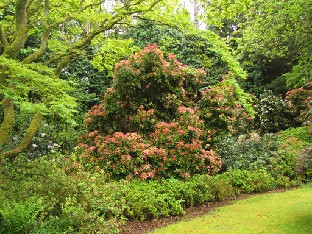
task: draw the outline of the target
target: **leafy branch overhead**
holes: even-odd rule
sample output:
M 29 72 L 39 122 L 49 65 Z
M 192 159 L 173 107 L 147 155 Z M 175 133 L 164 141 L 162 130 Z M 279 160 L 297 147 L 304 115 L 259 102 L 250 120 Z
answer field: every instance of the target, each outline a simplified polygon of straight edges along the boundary
M 75 107 L 75 100 L 68 94 L 73 91 L 67 83 L 57 78 L 68 63 L 79 55 L 84 54 L 86 48 L 94 43 L 105 44 L 106 37 L 103 33 L 107 32 L 120 24 L 131 21 L 133 17 L 151 11 L 163 1 L 159 0 L 140 1 L 70 1 L 48 0 L 40 1 L 16 0 L 18 1 L 7 0 L 0 6 L 0 49 L 1 85 L 0 101 L 4 98 L 10 98 L 23 109 L 27 109 L 32 111 L 39 110 L 44 113 L 55 113 L 65 119 L 72 121 L 71 117 Z M 104 67 L 112 68 L 116 62 L 121 58 L 117 57 L 129 54 L 133 51 L 126 51 L 115 57 L 110 56 L 111 52 L 109 48 L 102 51 L 109 56 Z M 117 45 L 112 41 L 110 47 Z
M 35 113 L 31 124 L 27 130 L 19 146 L 5 153 L 4 155 L 18 154 L 26 148 L 37 131 L 41 123 L 42 115 L 47 115 L 53 118 L 57 117 L 64 122 L 75 124 L 74 115 L 77 101 L 71 96 L 73 89 L 68 82 L 58 78 L 65 66 L 74 58 L 84 53 L 87 48 L 97 36 L 101 36 L 102 41 L 105 37 L 104 32 L 111 30 L 116 26 L 131 20 L 133 16 L 151 11 L 162 0 L 138 1 L 116 1 L 112 2 L 102 1 L 82 1 L 36 0 L 32 1 L 26 0 L 7 0 L 0 4 L 0 100 L 6 111 L 5 103 L 12 103 L 10 110 L 14 110 L 14 106 L 18 106 L 19 112 Z M 2 140 L 3 143 L 7 141 L 11 131 L 7 131 Z M 5 117 L 2 126 L 11 126 L 9 120 Z
M 1 43 L 0 46 L 4 56 L 9 58 L 16 59 L 30 37 L 39 32 L 40 36 L 37 48 L 25 58 L 23 59 L 23 63 L 30 63 L 38 60 L 45 54 L 50 43 L 52 46 L 52 52 L 49 56 L 48 64 L 54 64 L 55 68 L 55 74 L 59 75 L 62 70 L 72 58 L 83 52 L 84 49 L 91 44 L 92 40 L 98 35 L 106 31 L 111 30 L 114 26 L 122 23 L 130 19 L 135 15 L 144 13 L 152 10 L 162 0 L 144 1 L 116 1 L 116 4 L 112 7 L 111 11 L 107 10 L 106 1 L 55 1 L 45 0 L 44 2 L 40 1 L 17 0 L 16 2 L 8 2 L 2 10 L 0 39 Z M 6 12 L 10 9 L 14 8 L 12 15 Z M 56 43 L 59 45 L 54 47 L 52 43 Z

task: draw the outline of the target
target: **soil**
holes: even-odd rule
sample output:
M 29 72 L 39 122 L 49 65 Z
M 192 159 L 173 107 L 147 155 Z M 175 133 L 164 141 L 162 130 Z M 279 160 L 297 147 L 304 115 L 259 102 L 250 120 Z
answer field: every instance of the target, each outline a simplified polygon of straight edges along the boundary
M 231 204 L 235 201 L 243 199 L 252 196 L 260 194 L 255 194 L 249 195 L 243 194 L 238 196 L 230 198 L 224 201 L 214 202 L 209 203 L 201 206 L 195 207 L 186 208 L 184 216 L 176 216 L 164 217 L 157 219 L 142 221 L 143 222 L 137 221 L 128 221 L 121 226 L 120 225 L 121 234 L 142 234 L 150 232 L 157 228 L 163 227 L 177 222 L 183 220 L 189 220 L 196 217 L 204 216 L 209 212 L 215 209 L 215 208 Z M 278 189 L 266 192 L 267 193 L 271 193 L 287 191 L 284 189 Z

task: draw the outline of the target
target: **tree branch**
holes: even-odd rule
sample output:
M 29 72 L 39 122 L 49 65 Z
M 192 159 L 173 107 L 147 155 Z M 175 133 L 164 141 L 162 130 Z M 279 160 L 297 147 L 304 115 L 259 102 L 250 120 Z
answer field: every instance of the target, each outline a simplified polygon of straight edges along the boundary
M 42 118 L 42 114 L 40 112 L 36 112 L 20 144 L 15 148 L 11 150 L 1 153 L 0 154 L 0 159 L 2 158 L 9 157 L 13 157 L 24 151 L 30 144 L 33 138 L 39 129 L 41 122 Z
M 0 23 L 0 44 L 3 45 L 1 46 L 5 48 L 8 44 L 7 37 L 5 31 L 3 31 L 1 21 Z
M 48 40 L 51 33 L 53 29 L 57 28 L 60 25 L 64 23 L 73 19 L 75 18 L 72 16 L 68 16 L 61 20 L 50 25 L 48 25 L 48 12 L 47 15 L 46 19 L 43 19 L 42 22 L 43 28 L 43 32 L 41 38 L 41 42 L 40 46 L 35 52 L 31 54 L 21 62 L 25 63 L 23 64 L 28 64 L 34 61 L 44 54 L 46 51 L 48 44 Z M 50 2 L 47 0 L 45 0 L 45 2 Z
M 6 141 L 6 140 L 11 133 L 14 125 L 15 120 L 14 115 L 14 106 L 12 100 L 8 98 L 4 98 L 2 101 L 3 105 L 4 118 L 0 128 L 0 146 L 4 145 Z
M 27 37 L 27 0 L 17 0 L 16 3 L 15 8 L 16 28 L 16 34 L 15 39 L 11 45 L 6 47 L 4 53 L 5 56 L 14 59 L 18 54 L 21 48 L 23 47 Z
M 150 11 L 160 2 L 164 0 L 155 0 L 150 6 L 150 7 L 144 10 L 140 9 L 135 9 L 131 10 L 130 7 L 127 12 L 118 13 L 114 15 L 112 19 L 103 21 L 101 26 L 88 34 L 87 37 L 79 41 L 75 44 L 66 52 L 51 59 L 51 60 L 47 62 L 50 63 L 53 61 L 58 61 L 56 60 L 61 59 L 61 61 L 59 62 L 55 71 L 55 76 L 59 76 L 62 70 L 74 56 L 71 56 L 74 54 L 84 49 L 91 44 L 93 38 L 103 32 L 111 29 L 117 24 L 128 16 L 138 13 L 142 13 Z M 133 5 L 137 5 L 144 1 L 141 0 L 135 3 Z
M 90 8 L 94 7 L 92 6 L 97 6 L 102 5 L 100 4 L 104 1 L 101 0 L 96 3 L 89 4 L 83 7 L 82 8 L 83 2 L 83 0 L 81 3 L 80 8 L 81 6 L 80 12 L 82 12 L 87 9 Z
M 30 63 L 37 59 L 46 52 L 48 41 L 49 36 L 52 30 L 52 29 L 48 27 L 48 22 L 50 7 L 49 0 L 45 0 L 44 3 L 44 12 L 43 17 L 41 21 L 41 24 L 43 28 L 43 32 L 41 38 L 41 42 L 40 46 L 35 52 L 31 54 L 26 58 L 23 61 L 24 64 Z
M 179 31 L 181 31 L 181 28 L 180 28 L 176 25 L 163 22 L 159 20 L 146 18 L 145 17 L 137 16 L 138 19 L 145 21 L 149 21 L 153 22 L 158 25 L 170 27 L 169 28 L 175 29 Z

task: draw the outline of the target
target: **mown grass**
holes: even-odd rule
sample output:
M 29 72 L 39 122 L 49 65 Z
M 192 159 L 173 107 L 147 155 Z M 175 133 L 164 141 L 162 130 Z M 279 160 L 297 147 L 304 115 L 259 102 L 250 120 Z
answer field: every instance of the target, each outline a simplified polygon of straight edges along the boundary
M 279 193 L 267 194 L 249 197 L 248 199 L 238 201 L 234 204 L 219 208 L 205 216 L 193 219 L 189 221 L 183 221 L 154 231 L 153 234 L 179 234 L 190 233 L 194 234 L 233 233 L 237 234 L 258 233 L 283 234 L 308 234 L 312 233 L 312 183 L 297 189 Z

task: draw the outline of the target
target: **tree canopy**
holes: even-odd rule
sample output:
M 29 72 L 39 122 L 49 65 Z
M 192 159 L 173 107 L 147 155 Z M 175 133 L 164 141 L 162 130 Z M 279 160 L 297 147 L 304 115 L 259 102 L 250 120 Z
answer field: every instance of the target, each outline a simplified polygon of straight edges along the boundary
M 74 58 L 85 53 L 85 49 L 93 43 L 97 43 L 104 40 L 103 34 L 120 25 L 127 24 L 133 17 L 153 10 L 162 0 L 140 1 L 116 1 L 112 2 L 98 1 L 67 1 L 47 0 L 43 1 L 15 0 L 6 0 L 0 6 L 0 63 L 1 71 L 0 78 L 1 84 L 0 99 L 5 107 L 9 103 L 10 108 L 3 108 L 4 112 L 9 112 L 16 104 L 25 111 L 35 112 L 35 117 L 43 114 L 55 114 L 68 121 L 73 121 L 72 116 L 75 111 L 75 100 L 69 94 L 71 89 L 69 85 L 58 78 L 65 66 Z M 9 136 L 13 126 L 4 118 L 0 133 L 4 136 Z M 36 117 L 37 124 L 26 138 L 32 138 L 39 128 L 41 119 Z M 23 145 L 20 149 L 26 148 L 30 141 L 26 140 Z M 2 133 L 6 130 L 7 134 Z M 8 113 L 4 113 L 5 117 Z
M 206 23 L 219 29 L 215 31 L 228 31 L 225 36 L 236 42 L 238 52 L 243 56 L 245 61 L 251 63 L 265 62 L 274 64 L 276 68 L 282 67 L 281 73 L 286 79 L 288 88 L 300 87 L 311 81 L 311 58 L 310 53 L 312 49 L 311 24 L 312 7 L 310 0 L 270 0 L 266 1 L 260 0 L 232 0 L 228 1 L 212 0 L 209 4 L 205 4 L 206 13 L 205 14 Z M 225 30 L 230 27 L 232 30 Z

